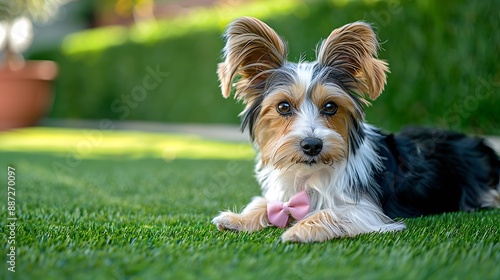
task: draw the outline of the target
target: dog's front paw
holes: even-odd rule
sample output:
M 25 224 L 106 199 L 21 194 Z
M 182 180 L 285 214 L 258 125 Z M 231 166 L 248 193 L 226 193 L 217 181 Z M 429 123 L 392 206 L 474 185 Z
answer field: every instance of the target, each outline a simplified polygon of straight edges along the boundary
M 299 242 L 303 243 L 320 242 L 326 241 L 335 238 L 346 236 L 346 234 L 339 226 L 338 222 L 333 219 L 328 211 L 320 211 L 305 218 L 294 225 L 285 232 L 282 236 L 282 242 Z
M 216 225 L 219 230 L 231 230 L 240 231 L 251 232 L 263 229 L 264 227 L 268 226 L 266 219 L 263 219 L 262 215 L 255 211 L 250 211 L 246 213 L 238 214 L 229 211 L 221 212 L 221 213 L 211 221 Z
M 242 225 L 241 220 L 241 215 L 228 211 L 224 211 L 226 212 L 222 212 L 212 220 L 212 223 L 215 224 L 220 231 L 227 230 L 232 230 L 241 231 L 245 229 Z
M 263 229 L 265 227 L 270 226 L 267 217 L 267 203 L 265 199 L 261 197 L 258 197 L 253 199 L 251 203 L 246 206 L 242 213 L 238 214 L 228 211 L 221 212 L 219 215 L 212 220 L 212 223 L 216 225 L 219 230 L 231 230 L 251 232 Z
M 321 242 L 329 240 L 335 237 L 333 233 L 329 230 L 323 226 L 313 225 L 302 223 L 298 223 L 290 228 L 283 234 L 281 238 L 283 242 L 297 242 L 304 243 Z

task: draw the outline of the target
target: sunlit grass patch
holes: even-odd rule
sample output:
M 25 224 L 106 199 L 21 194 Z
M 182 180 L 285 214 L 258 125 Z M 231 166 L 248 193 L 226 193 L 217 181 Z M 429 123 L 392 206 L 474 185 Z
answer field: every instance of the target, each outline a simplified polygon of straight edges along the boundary
M 123 155 L 139 158 L 143 157 L 162 158 L 166 160 L 172 160 L 177 158 L 190 159 L 250 159 L 254 157 L 254 152 L 250 144 L 246 143 L 225 142 L 208 140 L 193 136 L 127 131 L 113 131 L 84 129 L 80 130 L 72 129 L 42 128 L 30 128 L 0 133 L 0 151 L 17 152 L 48 152 L 61 155 L 74 154 L 81 158 L 98 158 Z

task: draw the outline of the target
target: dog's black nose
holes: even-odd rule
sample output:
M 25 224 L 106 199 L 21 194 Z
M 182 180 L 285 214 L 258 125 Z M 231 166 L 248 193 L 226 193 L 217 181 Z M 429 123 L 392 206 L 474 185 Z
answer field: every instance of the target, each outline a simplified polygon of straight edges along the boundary
M 315 156 L 319 154 L 323 147 L 323 143 L 320 139 L 316 138 L 308 137 L 303 139 L 300 143 L 302 149 L 305 154 L 311 156 Z

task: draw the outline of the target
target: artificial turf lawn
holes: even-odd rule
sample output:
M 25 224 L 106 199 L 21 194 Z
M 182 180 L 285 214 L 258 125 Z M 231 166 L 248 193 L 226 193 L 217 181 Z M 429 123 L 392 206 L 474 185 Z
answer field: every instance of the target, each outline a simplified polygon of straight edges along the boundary
M 120 132 L 102 132 L 77 130 L 29 129 L 0 134 L 0 170 L 2 229 L 7 233 L 7 165 L 16 168 L 16 214 L 18 218 L 16 232 L 16 272 L 11 274 L 5 261 L 0 268 L 0 279 L 260 279 L 500 279 L 500 210 L 492 210 L 469 213 L 455 213 L 405 220 L 408 229 L 398 233 L 370 234 L 317 244 L 293 244 L 280 242 L 281 229 L 271 228 L 252 234 L 217 231 L 210 221 L 220 210 L 227 208 L 240 209 L 260 191 L 252 175 L 253 162 L 250 144 L 216 142 L 170 135 Z M 7 252 L 7 235 L 2 233 L 1 242 L 5 259 Z M 92 138 L 88 135 L 94 135 L 94 145 L 86 145 Z M 189 150 L 190 146 L 195 147 L 197 154 Z

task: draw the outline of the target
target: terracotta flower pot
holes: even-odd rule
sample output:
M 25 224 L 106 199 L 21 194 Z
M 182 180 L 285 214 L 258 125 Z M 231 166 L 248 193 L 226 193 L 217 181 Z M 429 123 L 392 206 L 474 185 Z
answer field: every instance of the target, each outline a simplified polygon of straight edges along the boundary
M 57 65 L 51 61 L 27 61 L 15 67 L 0 66 L 0 131 L 4 130 L 35 125 L 50 109 L 53 103 L 52 80 L 57 76 Z

